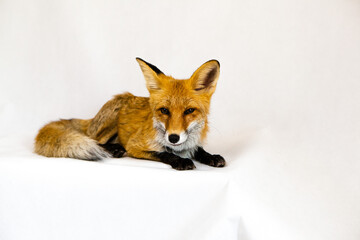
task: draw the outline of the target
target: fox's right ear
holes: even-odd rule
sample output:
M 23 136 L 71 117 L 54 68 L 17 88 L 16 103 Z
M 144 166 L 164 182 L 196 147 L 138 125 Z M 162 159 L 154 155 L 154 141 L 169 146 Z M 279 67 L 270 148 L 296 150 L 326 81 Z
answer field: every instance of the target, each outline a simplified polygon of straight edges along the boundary
M 136 59 L 140 66 L 143 73 L 144 77 L 146 81 L 146 85 L 149 92 L 156 90 L 160 90 L 161 88 L 161 82 L 159 76 L 159 75 L 163 74 L 163 75 L 165 74 L 161 71 L 155 66 L 147 62 L 142 59 L 137 57 Z
M 201 94 L 207 94 L 211 96 L 214 92 L 216 87 L 217 81 L 219 77 L 220 71 L 220 63 L 216 60 L 210 60 L 199 67 L 193 74 L 190 79 L 193 89 L 197 92 Z

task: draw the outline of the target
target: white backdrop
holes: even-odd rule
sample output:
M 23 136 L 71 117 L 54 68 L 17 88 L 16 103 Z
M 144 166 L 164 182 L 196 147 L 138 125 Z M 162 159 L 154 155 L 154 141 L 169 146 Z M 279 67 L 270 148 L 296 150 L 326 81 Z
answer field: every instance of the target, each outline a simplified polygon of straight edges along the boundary
M 285 0 L 203 1 L 82 1 L 0 0 L 0 239 L 145 239 L 210 239 L 327 239 L 360 239 L 360 33 L 360 2 L 355 0 L 315 0 L 289 1 Z M 159 67 L 162 71 L 177 78 L 188 78 L 196 68 L 209 59 L 218 59 L 221 64 L 221 73 L 217 89 L 212 101 L 211 128 L 207 150 L 220 153 L 229 161 L 225 169 L 214 169 L 200 165 L 192 172 L 176 172 L 159 163 L 127 159 L 111 159 L 97 164 L 66 159 L 47 159 L 32 154 L 32 142 L 37 130 L 48 121 L 60 118 L 91 118 L 112 95 L 126 91 L 143 96 L 147 95 L 144 80 L 134 57 L 140 57 Z

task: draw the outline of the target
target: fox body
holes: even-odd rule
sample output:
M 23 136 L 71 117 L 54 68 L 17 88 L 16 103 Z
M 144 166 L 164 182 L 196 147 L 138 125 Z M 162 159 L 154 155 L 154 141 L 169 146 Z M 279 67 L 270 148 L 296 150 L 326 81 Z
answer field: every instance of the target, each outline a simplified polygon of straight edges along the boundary
M 138 97 L 128 93 L 117 95 L 103 106 L 94 118 L 88 120 L 76 119 L 62 120 L 51 122 L 41 129 L 35 139 L 35 153 L 49 157 L 67 157 L 88 160 L 96 160 L 108 157 L 121 157 L 126 152 L 129 157 L 146 159 L 164 162 L 179 170 L 193 169 L 195 165 L 191 159 L 216 167 L 222 167 L 226 164 L 224 158 L 219 155 L 213 155 L 206 152 L 201 146 L 206 137 L 208 130 L 208 117 L 211 97 L 215 90 L 220 70 L 220 66 L 217 60 L 210 60 L 198 68 L 188 80 L 178 80 L 166 75 L 153 65 L 137 57 L 137 59 L 145 78 L 150 97 Z

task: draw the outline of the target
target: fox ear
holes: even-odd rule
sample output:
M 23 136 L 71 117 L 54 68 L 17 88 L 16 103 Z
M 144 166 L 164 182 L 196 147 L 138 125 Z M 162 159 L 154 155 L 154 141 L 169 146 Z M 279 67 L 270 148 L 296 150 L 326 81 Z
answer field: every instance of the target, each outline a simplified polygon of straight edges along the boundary
M 160 80 L 158 76 L 161 74 L 165 75 L 164 74 L 164 73 L 160 71 L 157 67 L 147 62 L 140 58 L 136 58 L 136 59 L 140 66 L 143 73 L 144 77 L 146 81 L 146 85 L 149 92 L 155 90 L 160 90 L 161 88 L 161 84 Z
M 200 93 L 208 94 L 212 95 L 214 92 L 216 88 L 217 81 L 219 77 L 220 71 L 220 63 L 216 60 L 210 60 L 199 67 L 193 74 L 190 79 L 191 81 L 192 86 L 194 90 Z

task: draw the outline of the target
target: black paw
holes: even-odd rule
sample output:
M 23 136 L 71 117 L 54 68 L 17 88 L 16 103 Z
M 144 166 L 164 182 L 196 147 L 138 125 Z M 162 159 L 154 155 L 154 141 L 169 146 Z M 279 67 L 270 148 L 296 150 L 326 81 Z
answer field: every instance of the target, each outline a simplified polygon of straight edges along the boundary
M 190 159 L 183 158 L 179 158 L 175 160 L 170 162 L 171 167 L 177 170 L 191 170 L 195 168 L 195 166 L 192 160 Z
M 204 160 L 203 158 L 201 162 L 210 166 L 217 167 L 224 167 L 226 163 L 224 158 L 220 155 L 211 155 L 209 154 Z
M 227 164 L 226 163 L 223 157 L 217 154 L 213 155 L 205 151 L 202 147 L 198 147 L 197 151 L 196 151 L 194 156 L 195 160 L 196 160 L 204 164 L 215 167 L 223 167 Z
M 118 144 L 106 143 L 108 144 L 100 144 L 107 152 L 111 153 L 114 158 L 119 158 L 123 156 L 126 151 L 122 145 Z

